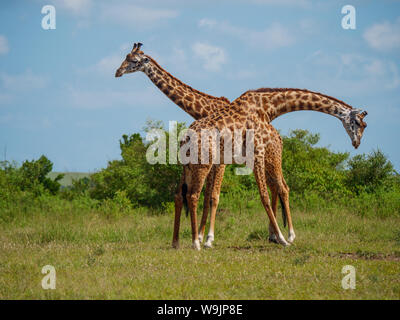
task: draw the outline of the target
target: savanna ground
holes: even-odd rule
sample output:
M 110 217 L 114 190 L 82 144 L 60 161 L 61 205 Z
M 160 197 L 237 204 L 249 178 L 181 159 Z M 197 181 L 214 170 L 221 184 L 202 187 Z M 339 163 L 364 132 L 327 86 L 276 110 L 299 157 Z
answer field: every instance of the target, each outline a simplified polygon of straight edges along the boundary
M 0 224 L 0 299 L 400 299 L 400 224 L 398 218 L 387 218 L 361 217 L 336 210 L 307 212 L 295 210 L 293 215 L 297 237 L 293 246 L 286 248 L 267 242 L 267 217 L 260 205 L 241 212 L 221 211 L 217 217 L 215 248 L 198 251 L 191 250 L 191 232 L 188 218 L 182 217 L 181 249 L 177 250 L 171 248 L 173 213 L 161 215 L 132 210 L 128 213 L 108 214 L 106 210 L 89 210 L 72 205 L 60 207 L 45 205 L 28 215 L 22 213 L 6 223 Z M 57 278 L 56 290 L 44 290 L 41 286 L 42 275 L 41 270 L 44 265 L 55 266 Z M 356 268 L 356 289 L 343 290 L 341 283 L 343 276 L 342 267 L 350 264 Z

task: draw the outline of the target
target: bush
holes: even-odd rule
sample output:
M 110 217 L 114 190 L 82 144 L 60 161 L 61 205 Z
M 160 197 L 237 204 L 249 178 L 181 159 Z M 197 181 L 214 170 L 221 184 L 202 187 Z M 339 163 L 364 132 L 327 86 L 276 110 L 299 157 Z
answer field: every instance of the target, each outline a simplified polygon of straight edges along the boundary
M 349 171 L 348 169 L 346 180 L 346 185 L 354 192 L 358 194 L 363 193 L 361 192 L 373 193 L 378 189 L 383 188 L 387 190 L 393 187 L 394 180 L 392 178 L 396 173 L 391 162 L 386 157 L 379 149 L 368 155 L 363 154 L 354 156 L 353 158 L 348 161 Z
M 182 172 L 181 164 L 150 164 L 146 158 L 146 153 L 151 142 L 147 142 L 139 133 L 130 135 L 123 135 L 120 141 L 121 159 L 110 161 L 106 167 L 87 178 L 72 181 L 72 186 L 60 190 L 60 174 L 53 180 L 47 177 L 53 166 L 50 160 L 43 156 L 36 160 L 24 161 L 20 167 L 7 161 L 0 162 L 0 221 L 12 219 L 16 210 L 24 214 L 32 211 L 45 209 L 52 212 L 69 210 L 68 206 L 85 210 L 97 209 L 111 215 L 137 211 L 135 207 L 148 212 L 173 212 L 174 193 Z M 380 217 L 400 215 L 400 177 L 384 154 L 379 150 L 349 158 L 349 153 L 333 152 L 325 147 L 316 147 L 320 136 L 304 130 L 294 130 L 287 136 L 283 136 L 284 149 L 282 162 L 285 179 L 290 188 L 290 207 L 308 210 L 324 210 L 329 212 L 340 208 L 361 215 L 372 215 Z M 220 211 L 228 210 L 252 212 L 262 208 L 254 175 L 235 176 L 235 164 L 226 167 L 221 193 Z M 159 122 L 148 122 L 144 132 L 154 129 L 162 130 L 168 142 L 168 133 Z M 176 129 L 178 133 L 186 127 L 183 123 L 179 123 Z M 167 158 L 169 160 L 169 144 L 166 143 Z
M 155 207 L 162 208 L 163 204 L 174 200 L 174 193 L 180 177 L 182 170 L 181 166 L 176 164 L 149 164 L 146 158 L 146 153 L 148 145 L 139 134 L 133 134 L 129 136 L 123 135 L 120 145 L 122 160 L 118 160 L 110 161 L 107 167 L 91 176 L 94 186 L 90 192 L 91 196 L 97 199 L 112 199 L 119 192 L 123 190 L 126 192 L 126 196 L 135 207 L 142 206 Z M 146 131 L 153 129 L 162 129 L 161 123 L 155 123 L 149 122 L 145 130 Z M 178 124 L 178 132 L 184 129 L 184 124 Z M 166 136 L 168 140 L 169 133 L 164 130 Z M 167 160 L 169 149 L 167 144 Z
M 346 161 L 349 157 L 349 153 L 331 152 L 328 148 L 315 146 L 319 141 L 320 138 L 318 134 L 312 134 L 305 130 L 295 130 L 290 133 L 288 137 L 283 137 L 283 145 L 284 147 L 282 165 L 285 179 L 292 193 L 303 196 L 307 194 L 314 193 L 319 197 L 330 200 L 349 195 L 349 191 L 345 183 L 346 174 L 344 169 Z
M 54 195 L 58 193 L 60 189 L 60 184 L 58 181 L 64 178 L 62 174 L 59 175 L 53 180 L 46 176 L 51 172 L 53 165 L 51 161 L 46 157 L 43 154 L 38 160 L 24 161 L 21 167 L 17 168 L 16 164 L 6 161 L 0 162 L 0 186 L 2 186 L 3 192 L 11 192 L 26 191 L 34 193 L 36 195 L 40 195 L 45 193 L 49 193 Z

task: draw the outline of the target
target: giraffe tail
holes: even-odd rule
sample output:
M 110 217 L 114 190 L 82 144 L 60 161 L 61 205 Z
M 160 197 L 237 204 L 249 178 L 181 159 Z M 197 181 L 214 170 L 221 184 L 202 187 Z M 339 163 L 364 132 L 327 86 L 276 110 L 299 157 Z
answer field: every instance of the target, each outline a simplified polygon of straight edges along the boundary
M 188 188 L 186 183 L 183 183 L 182 186 L 182 194 L 181 192 L 183 199 L 183 204 L 185 209 L 185 213 L 187 217 L 188 215 L 188 204 L 186 196 L 187 194 Z
M 281 195 L 279 195 L 279 199 L 281 204 L 282 212 L 282 217 L 284 225 L 284 227 L 286 227 L 287 221 L 287 214 L 283 201 L 281 197 Z

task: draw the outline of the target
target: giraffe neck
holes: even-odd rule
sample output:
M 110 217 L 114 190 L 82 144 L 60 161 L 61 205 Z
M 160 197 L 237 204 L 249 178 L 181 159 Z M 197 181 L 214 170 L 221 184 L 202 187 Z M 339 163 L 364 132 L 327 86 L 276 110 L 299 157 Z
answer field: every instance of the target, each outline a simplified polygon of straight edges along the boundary
M 349 116 L 352 107 L 337 99 L 318 93 L 300 89 L 272 89 L 266 88 L 247 92 L 241 96 L 242 101 L 244 99 L 251 103 L 255 104 L 257 112 L 262 121 L 264 119 L 269 122 L 284 114 L 291 112 L 303 110 L 310 110 L 325 113 L 333 116 L 343 121 Z
M 304 110 L 310 110 L 320 112 L 331 115 L 343 121 L 349 114 L 352 107 L 337 99 L 326 95 L 306 90 L 292 90 L 294 89 L 284 91 L 283 102 L 278 104 L 271 109 L 270 116 L 271 121 L 279 116 L 289 112 Z
M 169 98 L 182 109 L 194 118 L 197 119 L 203 118 L 216 111 L 223 106 L 229 104 L 229 100 L 223 97 L 218 98 L 201 92 L 191 87 L 174 77 L 160 66 L 158 64 L 155 60 L 149 57 L 151 62 L 144 72 L 155 85 Z

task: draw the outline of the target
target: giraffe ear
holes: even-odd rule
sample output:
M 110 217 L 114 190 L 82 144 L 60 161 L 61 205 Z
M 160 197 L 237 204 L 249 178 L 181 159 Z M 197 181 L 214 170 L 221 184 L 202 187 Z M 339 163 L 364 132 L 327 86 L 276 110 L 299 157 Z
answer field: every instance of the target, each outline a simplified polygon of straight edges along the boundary
M 134 42 L 133 49 L 132 48 L 131 52 L 135 52 L 136 50 L 135 49 L 137 48 L 137 44 L 135 43 Z
M 368 115 L 367 111 L 363 111 L 360 115 L 360 116 L 362 120 L 366 115 Z

